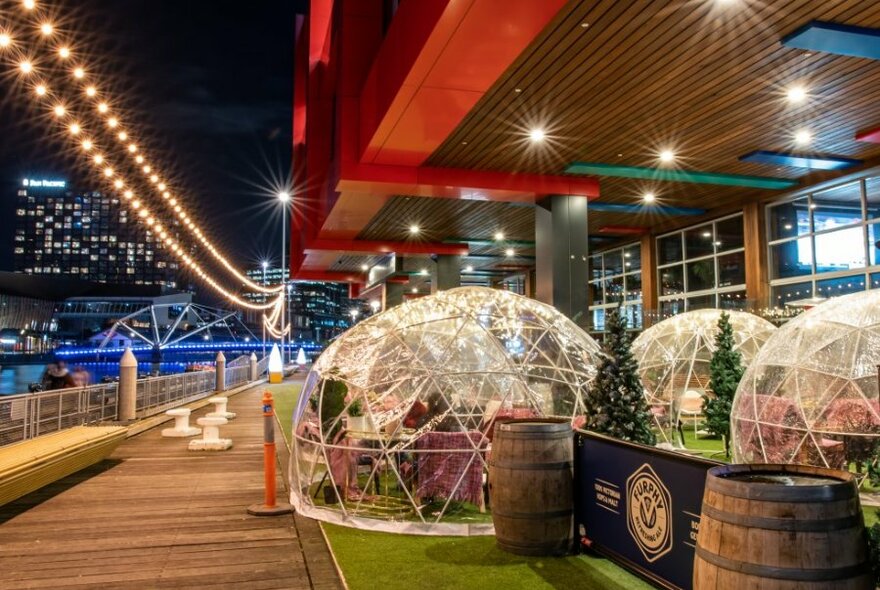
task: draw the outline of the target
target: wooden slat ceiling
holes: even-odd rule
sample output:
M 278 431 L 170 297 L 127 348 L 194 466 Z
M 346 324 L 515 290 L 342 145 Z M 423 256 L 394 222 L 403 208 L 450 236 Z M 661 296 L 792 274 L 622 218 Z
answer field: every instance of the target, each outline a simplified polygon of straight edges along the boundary
M 511 67 L 427 163 L 436 166 L 559 174 L 574 160 L 654 167 L 659 150 L 673 147 L 683 168 L 717 172 L 797 178 L 804 170 L 741 163 L 736 158 L 755 149 L 791 151 L 793 131 L 808 127 L 814 135 L 814 151 L 869 160 L 880 156 L 880 146 L 853 141 L 857 130 L 880 126 L 880 65 L 876 61 L 784 48 L 779 41 L 782 36 L 813 19 L 880 28 L 880 2 L 849 0 L 731 0 L 698 0 L 667 2 L 648 0 L 572 1 Z M 634 203 L 650 188 L 662 203 L 727 210 L 749 200 L 771 198 L 780 193 L 741 188 L 675 183 L 649 186 L 644 180 L 601 179 L 601 201 Z M 686 225 L 693 219 L 639 219 L 631 215 L 595 214 L 590 231 L 602 225 Z M 802 106 L 790 106 L 784 98 L 786 86 L 799 82 L 809 87 L 810 100 Z M 529 145 L 523 135 L 531 126 L 543 126 L 551 138 L 543 144 Z

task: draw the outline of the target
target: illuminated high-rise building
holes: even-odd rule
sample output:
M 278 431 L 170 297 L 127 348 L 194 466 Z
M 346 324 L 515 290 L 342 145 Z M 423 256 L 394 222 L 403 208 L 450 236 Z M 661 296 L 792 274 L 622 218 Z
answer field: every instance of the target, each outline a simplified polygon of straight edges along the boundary
M 67 275 L 84 280 L 107 283 L 142 285 L 156 285 L 170 289 L 177 288 L 178 263 L 164 251 L 163 246 L 150 230 L 138 226 L 136 218 L 115 196 L 95 191 L 81 191 L 68 188 L 64 180 L 25 179 L 17 192 L 16 225 L 14 240 L 14 267 L 16 272 L 37 275 Z

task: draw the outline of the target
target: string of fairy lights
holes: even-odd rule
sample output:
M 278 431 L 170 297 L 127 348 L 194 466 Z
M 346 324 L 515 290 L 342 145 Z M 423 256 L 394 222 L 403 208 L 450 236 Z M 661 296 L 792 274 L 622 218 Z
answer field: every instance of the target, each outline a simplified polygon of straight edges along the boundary
M 122 115 L 109 91 L 99 86 L 96 76 L 71 44 L 67 42 L 34 0 L 21 0 L 20 8 L 28 17 L 29 31 L 0 30 L 0 50 L 33 92 L 35 99 L 48 109 L 50 116 L 102 180 L 118 192 L 126 206 L 135 211 L 137 220 L 157 237 L 169 252 L 196 276 L 235 305 L 254 310 L 272 311 L 262 318 L 268 332 L 276 339 L 289 333 L 289 325 L 280 331 L 274 327 L 282 318 L 284 285 L 267 286 L 254 282 L 241 272 L 216 248 L 183 205 L 183 197 L 175 192 L 157 164 L 138 143 L 132 125 L 123 123 Z M 264 303 L 253 303 L 242 299 L 226 288 L 188 253 L 175 233 L 160 222 L 159 214 L 148 207 L 134 188 L 134 180 L 121 171 L 126 165 L 142 174 L 147 196 L 152 192 L 176 220 L 176 225 L 183 228 L 224 268 L 249 288 L 275 297 Z M 45 67 L 25 52 L 26 38 L 29 32 L 50 51 L 50 65 Z M 76 101 L 63 93 L 65 72 L 68 84 L 73 85 L 90 108 L 81 113 L 73 106 Z M 103 146 L 98 138 L 103 133 L 113 138 Z

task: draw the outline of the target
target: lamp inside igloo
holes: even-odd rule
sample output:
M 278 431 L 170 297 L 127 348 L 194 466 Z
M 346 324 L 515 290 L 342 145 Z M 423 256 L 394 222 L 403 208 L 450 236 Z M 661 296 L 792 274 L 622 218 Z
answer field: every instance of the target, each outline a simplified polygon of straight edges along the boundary
M 639 365 L 639 374 L 655 425 L 664 443 L 677 444 L 676 427 L 685 422 L 696 424 L 702 414 L 703 400 L 713 395 L 710 385 L 710 362 L 716 348 L 715 339 L 719 332 L 718 323 L 722 313 L 727 313 L 733 331 L 734 349 L 739 352 L 744 366 L 749 365 L 767 340 L 777 330 L 773 324 L 753 314 L 734 310 L 704 309 L 679 314 L 662 321 L 643 331 L 633 342 L 633 353 Z
M 880 438 L 880 404 L 878 400 L 878 366 L 880 362 L 880 291 L 867 291 L 828 300 L 785 324 L 770 338 L 744 375 L 737 390 L 731 417 L 734 457 L 737 462 L 799 463 L 841 469 L 851 469 L 864 475 Z
M 593 339 L 552 307 L 509 292 L 478 287 L 452 289 L 409 302 L 362 321 L 332 343 L 311 368 L 294 415 L 294 451 L 291 458 L 292 502 L 299 512 L 322 520 L 374 529 L 423 533 L 468 534 L 492 532 L 484 487 L 494 425 L 508 419 L 561 416 L 573 421 L 584 415 L 583 400 L 601 350 Z

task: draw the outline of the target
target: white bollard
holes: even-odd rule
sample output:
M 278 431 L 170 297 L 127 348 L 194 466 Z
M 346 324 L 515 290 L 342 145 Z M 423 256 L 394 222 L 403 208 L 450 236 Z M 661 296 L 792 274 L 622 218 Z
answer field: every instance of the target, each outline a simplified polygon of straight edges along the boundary
M 203 438 L 190 441 L 188 447 L 189 451 L 222 451 L 227 450 L 233 446 L 232 440 L 219 438 L 219 426 L 229 423 L 225 418 L 219 417 L 204 417 L 198 419 L 197 423 L 203 427 Z
M 130 347 L 126 347 L 119 364 L 120 371 L 118 387 L 117 410 L 117 417 L 119 421 L 130 421 L 136 419 L 137 393 L 137 360 L 131 351 Z
M 166 411 L 166 415 L 174 417 L 175 421 L 174 427 L 163 429 L 161 435 L 164 437 L 188 437 L 195 436 L 201 433 L 202 429 L 190 426 L 189 421 L 191 410 L 184 408 L 179 408 Z
M 221 350 L 217 355 L 215 366 L 215 392 L 223 392 L 226 388 L 226 382 L 225 375 L 226 361 L 225 356 Z
M 249 359 L 250 365 L 250 381 L 255 381 L 259 378 L 258 371 L 258 363 L 256 355 L 252 352 Z
M 215 410 L 207 414 L 208 417 L 218 417 L 230 420 L 235 418 L 236 414 L 228 411 L 227 410 L 228 397 L 218 396 L 209 398 L 207 401 L 215 405 Z

